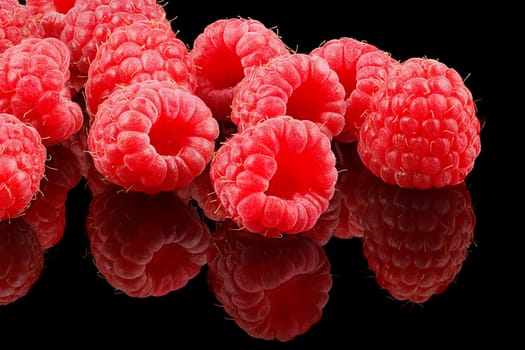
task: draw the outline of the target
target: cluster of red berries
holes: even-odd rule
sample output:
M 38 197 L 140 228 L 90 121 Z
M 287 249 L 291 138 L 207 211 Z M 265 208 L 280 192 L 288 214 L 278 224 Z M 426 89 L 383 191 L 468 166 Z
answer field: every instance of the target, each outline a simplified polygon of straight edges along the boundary
M 186 204 L 193 200 L 206 219 L 243 232 L 265 237 L 306 236 L 323 245 L 331 236 L 344 237 L 362 236 L 371 226 L 348 215 L 344 227 L 334 225 L 324 237 L 315 228 L 328 218 L 341 216 L 332 209 L 349 206 L 335 188 L 344 183 L 343 170 L 352 171 L 353 164 L 340 161 L 341 145 L 355 145 L 358 163 L 382 182 L 402 190 L 437 190 L 462 184 L 473 167 L 480 150 L 480 124 L 472 94 L 457 71 L 434 59 L 414 57 L 400 62 L 376 46 L 350 37 L 331 39 L 309 53 L 292 51 L 277 33 L 255 19 L 229 18 L 210 23 L 190 46 L 178 38 L 161 4 L 155 0 L 79 0 L 73 1 L 29 0 L 23 5 L 14 0 L 2 0 L 0 10 L 0 222 L 24 215 L 30 218 L 39 198 L 46 200 L 50 170 L 61 152 L 73 155 L 76 172 L 59 188 L 69 190 L 84 176 L 94 196 L 88 226 L 93 254 L 111 283 L 135 296 L 160 295 L 185 284 L 206 263 L 205 252 L 208 240 L 205 227 L 195 225 L 190 228 L 197 237 L 191 244 L 187 274 L 168 285 L 156 285 L 154 277 L 142 274 L 140 280 L 111 273 L 110 265 L 134 263 L 135 273 L 153 261 L 153 255 L 164 245 L 179 241 L 181 234 L 150 238 L 157 246 L 139 254 L 130 247 L 124 257 L 103 250 L 108 239 L 98 223 L 104 212 L 127 204 L 115 197 L 110 208 L 96 197 L 123 192 L 134 194 L 125 201 L 141 200 L 151 217 L 170 217 L 158 204 L 145 204 L 153 194 L 184 212 Z M 39 236 L 45 249 L 57 243 L 64 228 Z M 326 261 L 318 258 L 319 264 L 308 267 L 309 271 L 323 272 L 322 284 L 328 289 Z M 364 245 L 372 262 L 381 258 L 375 252 L 378 240 Z M 210 252 L 212 273 L 221 266 L 219 251 Z M 132 236 L 114 241 L 111 246 L 135 244 Z M 220 290 L 218 294 L 232 300 L 236 290 Z M 211 275 L 212 284 L 224 288 L 225 282 Z M 431 288 L 414 300 L 421 300 L 436 291 Z M 63 192 L 54 208 L 63 207 L 65 196 Z M 60 166 L 59 173 L 71 166 Z

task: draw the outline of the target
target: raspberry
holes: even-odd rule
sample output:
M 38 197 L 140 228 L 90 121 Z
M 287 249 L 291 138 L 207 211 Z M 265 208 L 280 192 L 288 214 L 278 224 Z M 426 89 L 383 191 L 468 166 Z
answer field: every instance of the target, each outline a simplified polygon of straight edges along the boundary
M 40 239 L 43 248 L 48 249 L 55 245 L 62 239 L 66 224 L 66 202 L 69 191 L 79 183 L 82 177 L 82 173 L 76 158 L 69 148 L 60 145 L 56 145 L 47 148 L 48 159 L 46 163 L 45 176 L 40 182 L 40 188 L 37 196 L 25 212 L 24 218 L 35 230 Z
M 390 184 L 396 184 L 401 187 L 423 189 L 438 188 L 463 182 L 473 168 L 475 160 L 480 152 L 480 123 L 476 115 L 476 110 L 472 95 L 457 71 L 434 59 L 413 57 L 403 62 L 388 72 L 384 86 L 372 98 L 370 113 L 362 123 L 358 145 L 358 151 L 363 162 L 372 172 Z
M 249 74 L 250 69 L 264 64 L 270 59 L 276 56 L 287 55 L 290 51 L 278 35 L 258 20 L 241 18 L 228 18 L 218 20 L 206 26 L 203 32 L 198 35 L 194 41 L 190 54 L 197 67 L 197 73 L 198 85 L 195 93 L 205 101 L 212 111 L 215 118 L 219 120 L 227 120 L 231 112 L 231 104 L 238 85 L 243 78 Z
M 38 237 L 32 228 L 21 217 L 8 222 L 6 221 L 0 222 L 0 305 L 7 305 L 12 303 L 27 295 L 41 275 L 44 267 L 44 251 L 41 246 Z
M 44 13 L 44 11 L 56 11 L 59 13 L 64 14 L 68 12 L 75 4 L 76 0 L 26 0 L 25 2 L 27 6 L 31 7 L 35 7 L 41 9 L 41 13 Z
M 340 82 L 335 71 L 330 68 L 327 61 L 321 57 L 304 54 L 296 53 L 290 55 L 274 57 L 264 65 L 254 68 L 250 74 L 243 78 L 235 95 L 232 102 L 231 120 L 242 130 L 269 118 L 284 115 L 288 115 L 301 120 L 309 120 L 318 124 L 331 137 L 338 135 L 342 131 L 345 122 L 344 117 L 346 108 L 344 87 Z
M 363 251 L 370 269 L 375 275 L 378 285 L 386 290 L 394 299 L 416 303 L 424 303 L 435 295 L 443 293 L 457 277 L 463 263 L 468 253 L 468 249 L 473 240 L 473 233 L 475 225 L 475 218 L 470 195 L 465 182 L 444 188 L 423 190 L 401 188 L 397 186 L 387 184 L 372 175 L 359 183 L 362 189 L 360 217 L 365 228 L 363 239 Z
M 329 65 L 337 74 L 346 92 L 345 97 L 347 105 L 345 115 L 345 124 L 342 131 L 336 137 L 337 141 L 349 142 L 357 140 L 357 134 L 356 130 L 357 124 L 359 124 L 360 116 L 367 105 L 352 103 L 351 96 L 357 88 L 358 74 L 358 70 L 362 67 L 358 67 L 358 60 L 364 55 L 369 52 L 383 52 L 373 45 L 350 37 L 342 37 L 337 39 L 333 39 L 326 42 L 321 46 L 311 51 L 311 55 L 318 56 L 326 59 Z
M 26 5 L 30 10 L 32 14 L 39 22 L 43 28 L 44 32 L 43 37 L 51 37 L 60 38 L 60 36 L 65 24 L 65 15 L 69 9 L 73 7 L 75 0 L 62 0 L 58 1 L 50 0 L 26 0 Z
M 0 113 L 0 221 L 14 218 L 22 214 L 30 204 L 32 199 L 39 189 L 40 180 L 44 177 L 46 157 L 46 150 L 36 129 L 30 125 L 26 124 L 11 114 L 4 113 Z
M 284 233 L 299 233 L 311 229 L 324 211 L 328 208 L 328 204 L 334 193 L 337 174 L 335 163 L 335 156 L 331 150 L 330 138 L 313 121 L 296 119 L 289 116 L 282 116 L 268 119 L 233 135 L 218 149 L 210 165 L 210 178 L 220 203 L 239 226 L 249 231 L 261 234 L 268 237 L 277 237 Z
M 117 186 L 108 186 L 105 190 L 93 197 L 89 207 L 87 224 L 89 243 L 96 267 L 110 285 L 131 297 L 144 298 L 154 296 L 162 296 L 185 286 L 192 278 L 196 276 L 207 262 L 207 251 L 210 241 L 210 231 L 193 207 L 187 205 L 173 192 L 164 192 L 153 196 L 136 192 L 121 192 Z
M 69 77 L 69 52 L 64 43 L 55 38 L 29 38 L 5 50 L 0 59 L 0 111 L 13 114 L 25 122 L 33 125 L 41 135 L 42 141 L 46 146 L 52 146 L 66 139 L 80 129 L 83 121 L 83 116 L 81 107 L 71 99 L 70 89 L 65 85 Z
M 304 236 L 285 236 L 281 239 L 266 239 L 261 236 L 237 230 L 231 221 L 225 221 L 212 236 L 213 241 L 208 250 L 208 267 L 207 277 L 208 283 L 216 298 L 222 305 L 225 311 L 241 329 L 251 336 L 259 339 L 283 341 L 289 341 L 308 331 L 322 318 L 323 309 L 329 300 L 329 292 L 332 286 L 332 279 L 329 260 L 323 248 Z
M 115 89 L 100 105 L 97 114 L 88 134 L 88 148 L 91 153 L 96 169 L 112 183 L 122 186 L 128 190 L 151 193 L 178 189 L 189 185 L 196 176 L 203 172 L 213 155 L 215 147 L 215 141 L 219 134 L 218 122 L 212 117 L 210 110 L 202 100 L 175 82 L 170 80 L 162 81 L 149 80 L 135 83 Z
M 10 47 L 18 44 L 23 40 L 27 38 L 41 38 L 45 37 L 45 31 L 38 17 L 33 15 L 29 8 L 13 0 L 3 0 L 0 4 L 0 54 Z
M 116 28 L 104 43 L 100 44 L 97 52 L 88 70 L 88 75 L 85 86 L 85 94 L 87 109 L 91 116 L 95 115 L 101 101 L 118 85 L 128 85 L 135 82 L 147 80 L 173 80 L 194 92 L 196 84 L 195 68 L 184 43 L 176 37 L 168 22 L 142 21 L 135 22 L 129 25 Z
M 71 68 L 74 75 L 83 76 L 87 76 L 89 66 L 95 57 L 98 48 L 108 37 L 114 29 L 124 25 L 128 25 L 139 20 L 167 21 L 166 17 L 166 13 L 162 5 L 155 0 L 77 0 L 74 5 L 66 14 L 64 20 L 64 27 L 59 38 L 67 45 L 71 52 Z

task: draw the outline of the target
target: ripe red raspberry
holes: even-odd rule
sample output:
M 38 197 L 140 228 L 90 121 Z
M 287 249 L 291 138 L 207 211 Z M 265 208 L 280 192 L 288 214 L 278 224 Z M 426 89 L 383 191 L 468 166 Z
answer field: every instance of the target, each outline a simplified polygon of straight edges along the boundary
M 77 160 L 71 150 L 59 144 L 47 148 L 47 158 L 44 178 L 40 182 L 39 192 L 29 208 L 24 212 L 24 220 L 32 226 L 37 234 L 44 249 L 48 249 L 55 245 L 62 239 L 66 225 L 66 202 L 69 191 L 79 183 L 82 177 L 81 169 Z
M 0 305 L 7 305 L 12 303 L 27 295 L 41 275 L 44 267 L 44 251 L 41 246 L 38 237 L 32 228 L 21 217 L 13 220 L 0 222 Z
M 451 284 L 456 279 L 466 257 L 473 238 L 475 218 L 470 195 L 465 182 L 444 188 L 423 190 L 401 188 L 397 186 L 386 184 L 375 176 L 370 175 L 367 180 L 363 179 L 359 184 L 362 189 L 360 193 L 361 207 L 359 211 L 365 231 L 363 238 L 363 252 L 379 286 L 385 289 L 394 299 L 416 303 L 424 303 L 434 296 L 447 290 Z
M 0 4 L 0 54 L 10 47 L 18 44 L 23 40 L 27 38 L 41 38 L 45 37 L 45 31 L 43 26 L 39 17 L 34 15 L 28 7 L 15 0 L 2 0 Z
M 311 55 L 295 53 L 290 55 L 274 57 L 264 65 L 254 68 L 250 74 L 243 78 L 235 95 L 232 102 L 231 120 L 242 130 L 269 118 L 284 115 L 288 115 L 301 120 L 309 120 L 318 124 L 331 137 L 337 135 L 342 131 L 345 121 L 344 116 L 346 108 L 345 97 L 345 91 L 335 71 L 330 68 L 327 61 L 321 57 Z
M 212 117 L 210 110 L 202 100 L 174 81 L 167 80 L 163 81 L 150 80 L 135 83 L 117 88 L 102 102 L 88 135 L 88 148 L 92 156 L 96 169 L 111 182 L 130 190 L 150 193 L 173 190 L 188 186 L 195 177 L 203 172 L 213 155 L 215 148 L 215 141 L 219 134 L 218 122 Z
M 62 0 L 58 1 L 52 0 L 26 0 L 26 7 L 30 10 L 32 14 L 39 22 L 43 28 L 44 32 L 44 37 L 51 37 L 60 38 L 60 36 L 65 24 L 65 15 L 69 9 L 73 7 L 75 0 Z
M 30 204 L 32 199 L 39 189 L 40 180 L 44 177 L 46 157 L 46 150 L 36 129 L 30 125 L 26 124 L 11 114 L 4 113 L 0 113 L 0 221 L 12 219 L 22 214 Z
M 361 126 L 358 146 L 358 150 L 363 162 L 373 173 L 382 178 L 385 182 L 405 188 L 417 188 L 421 189 L 438 188 L 462 182 L 473 168 L 475 160 L 480 152 L 480 123 L 476 115 L 476 109 L 472 94 L 457 71 L 434 59 L 413 57 L 403 62 L 388 72 L 384 86 L 372 97 L 371 111 Z
M 122 192 L 115 186 L 109 186 L 102 192 L 93 196 L 89 209 L 86 224 L 90 247 L 97 268 L 111 286 L 131 297 L 144 298 L 154 296 L 162 296 L 183 287 L 198 274 L 207 262 L 207 251 L 210 241 L 210 230 L 200 218 L 196 210 L 182 201 L 173 191 L 160 193 L 154 196 L 136 192 Z
M 250 69 L 264 64 L 272 57 L 291 54 L 289 50 L 277 33 L 256 19 L 236 18 L 219 19 L 206 26 L 203 32 L 195 38 L 190 54 L 197 68 L 197 89 L 195 93 L 205 101 L 212 111 L 215 118 L 219 120 L 227 120 L 231 112 L 231 104 L 238 85 L 243 78 L 249 74 Z
M 58 38 L 28 38 L 16 45 L 6 49 L 0 57 L 0 111 L 13 114 L 23 121 L 32 124 L 40 134 L 44 145 L 51 146 L 64 140 L 79 130 L 83 121 L 82 108 L 72 100 L 70 91 L 66 84 L 69 77 L 69 50 Z
M 89 66 L 96 54 L 98 48 L 108 37 L 114 29 L 124 25 L 128 25 L 138 20 L 167 21 L 165 10 L 159 2 L 155 0 L 77 0 L 74 5 L 66 14 L 64 20 L 64 27 L 61 33 L 60 38 L 68 47 L 71 52 L 71 68 L 74 75 L 83 76 L 87 76 Z
M 251 336 L 259 339 L 272 340 L 283 342 L 289 341 L 308 331 L 321 319 L 323 310 L 329 299 L 329 292 L 332 286 L 332 276 L 330 272 L 330 263 L 326 254 L 322 247 L 306 237 L 298 235 L 292 236 L 285 236 L 281 239 L 269 239 L 244 231 L 238 231 L 231 221 L 225 221 L 212 236 L 213 241 L 208 250 L 208 267 L 207 277 L 208 283 L 216 298 L 222 305 L 225 311 L 241 329 Z
M 87 110 L 91 117 L 95 115 L 99 105 L 111 92 L 117 85 L 128 85 L 132 83 L 147 80 L 173 80 L 193 92 L 196 86 L 195 67 L 188 53 L 187 47 L 180 39 L 176 38 L 175 34 L 168 22 L 160 22 L 142 20 L 114 29 L 112 33 L 104 43 L 100 44 L 97 53 L 91 62 L 85 87 L 85 94 Z
M 239 226 L 247 230 L 269 237 L 277 237 L 284 233 L 299 233 L 311 229 L 328 206 L 329 202 L 333 195 L 338 174 L 335 165 L 335 157 L 331 149 L 331 140 L 314 121 L 301 120 L 288 116 L 281 116 L 268 119 L 233 135 L 218 149 L 210 165 L 210 178 L 221 204 Z
M 43 14 L 45 10 L 49 11 L 53 10 L 63 14 L 67 13 L 75 4 L 76 0 L 26 0 L 25 2 L 28 7 L 34 7 L 40 9 Z
M 358 129 L 361 123 L 361 116 L 365 110 L 369 108 L 366 97 L 374 91 L 373 78 L 380 79 L 384 74 L 370 68 L 375 67 L 382 67 L 385 60 L 393 60 L 388 54 L 371 44 L 349 37 L 342 37 L 337 39 L 333 39 L 326 42 L 321 46 L 312 50 L 310 54 L 315 56 L 319 56 L 327 60 L 328 64 L 337 74 L 341 83 L 345 89 L 345 98 L 347 105 L 345 115 L 345 124 L 341 133 L 336 136 L 336 140 L 343 142 L 349 142 L 358 140 Z M 362 56 L 366 55 L 371 52 L 375 53 L 372 56 L 359 62 Z

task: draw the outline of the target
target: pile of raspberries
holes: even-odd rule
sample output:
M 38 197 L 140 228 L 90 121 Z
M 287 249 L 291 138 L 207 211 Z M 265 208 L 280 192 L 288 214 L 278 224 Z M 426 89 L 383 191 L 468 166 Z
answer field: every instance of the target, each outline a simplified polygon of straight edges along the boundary
M 154 194 L 165 191 L 173 191 L 196 200 L 214 220 L 232 219 L 240 228 L 269 237 L 305 232 L 313 227 L 333 196 L 338 175 L 332 144 L 356 142 L 361 160 L 370 171 L 387 183 L 404 188 L 426 189 L 443 187 L 463 182 L 472 169 L 480 150 L 480 125 L 472 95 L 458 72 L 435 59 L 415 57 L 400 61 L 374 45 L 349 37 L 328 40 L 310 52 L 304 53 L 291 50 L 276 32 L 255 19 L 227 18 L 210 23 L 190 46 L 178 38 L 161 4 L 155 0 L 82 0 L 74 1 L 28 0 L 24 5 L 15 0 L 2 0 L 0 10 L 0 141 L 1 145 L 0 220 L 21 216 L 38 195 L 45 173 L 49 147 L 71 143 L 72 138 L 79 138 L 85 147 L 82 158 L 102 182 L 117 185 L 125 190 Z M 213 192 L 213 199 L 204 198 L 203 191 Z
M 275 31 L 253 18 L 224 18 L 208 24 L 191 44 L 180 40 L 162 4 L 154 0 L 0 0 L 0 249 L 1 255 L 0 304 L 6 304 L 27 292 L 44 265 L 41 251 L 59 243 L 65 228 L 65 202 L 67 194 L 84 177 L 93 196 L 87 226 L 92 252 L 109 282 L 135 297 L 162 295 L 187 283 L 206 262 L 210 262 L 209 283 L 231 314 L 240 308 L 227 302 L 243 299 L 239 289 L 225 287 L 232 259 L 246 259 L 255 266 L 271 246 L 281 238 L 292 256 L 313 256 L 302 264 L 294 260 L 296 270 L 314 273 L 323 293 L 308 296 L 320 307 L 325 306 L 331 282 L 328 262 L 321 251 L 298 239 L 303 233 L 321 246 L 331 237 L 361 237 L 373 228 L 376 233 L 365 240 L 365 253 L 381 284 L 396 296 L 420 302 L 443 289 L 456 274 L 472 235 L 473 220 L 465 191 L 456 192 L 473 168 L 480 151 L 480 122 L 473 96 L 458 72 L 439 60 L 418 56 L 399 61 L 375 45 L 350 37 L 331 38 L 310 52 L 293 51 Z M 372 219 L 383 214 L 389 223 L 411 217 L 399 194 L 413 190 L 442 202 L 464 203 L 461 224 L 454 230 L 464 235 L 463 244 L 445 245 L 442 253 L 457 252 L 450 268 L 436 267 L 441 285 L 435 286 L 428 282 L 423 292 L 411 290 L 411 279 L 421 266 L 399 267 L 399 273 L 380 274 L 391 259 L 376 252 L 391 240 L 381 236 L 393 227 L 377 225 Z M 161 245 L 175 242 L 186 248 L 186 278 L 174 277 L 156 286 L 156 278 L 140 273 Z M 108 227 L 140 228 L 143 215 L 183 226 L 178 234 L 162 235 L 165 226 L 146 238 L 138 228 L 137 235 L 110 237 Z M 340 199 L 369 221 L 348 214 L 346 225 L 321 232 L 317 228 L 342 215 L 333 204 Z M 305 326 L 277 336 L 283 341 L 305 331 L 321 314 L 314 307 Z M 395 247 L 408 246 L 414 261 L 432 260 L 400 239 Z M 190 203 L 202 216 L 189 213 L 182 225 L 171 222 L 187 211 Z M 215 223 L 215 245 L 210 244 L 209 226 L 200 226 L 198 220 Z M 387 185 L 386 189 L 361 195 L 370 183 Z M 442 234 L 432 223 L 444 221 L 439 217 L 419 225 Z M 426 202 L 419 194 L 411 192 L 406 203 Z M 453 204 L 437 214 L 448 217 L 460 206 Z M 165 258 L 147 273 L 171 266 Z M 106 249 L 121 246 L 121 257 Z M 26 255 L 23 265 L 9 257 Z M 38 239 L 25 236 L 29 229 L 36 231 Z M 373 176 L 364 183 L 360 169 Z M 126 227 L 115 221 L 120 217 L 130 222 Z M 145 245 L 152 249 L 142 251 L 130 248 Z M 406 226 L 402 221 L 395 225 L 401 233 Z M 251 246 L 253 255 L 240 253 Z M 8 277 L 24 270 L 26 276 Z M 343 188 L 353 189 L 344 199 Z M 376 204 L 363 206 L 368 197 Z M 436 213 L 429 209 L 422 220 Z M 256 300 L 250 293 L 245 300 Z M 7 255 L 7 246 L 15 247 Z

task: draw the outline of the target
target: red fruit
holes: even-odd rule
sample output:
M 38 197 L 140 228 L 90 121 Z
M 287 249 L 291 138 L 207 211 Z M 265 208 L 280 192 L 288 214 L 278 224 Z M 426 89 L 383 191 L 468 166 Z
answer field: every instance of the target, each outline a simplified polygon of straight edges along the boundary
M 198 86 L 195 93 L 205 101 L 212 111 L 214 117 L 219 120 L 228 120 L 231 112 L 231 102 L 241 80 L 250 72 L 251 68 L 265 64 L 269 59 L 278 56 L 291 54 L 289 50 L 279 36 L 272 30 L 259 21 L 253 19 L 237 18 L 219 19 L 206 26 L 203 32 L 196 37 L 190 54 L 197 68 L 197 78 Z
M 162 296 L 182 288 L 201 271 L 202 267 L 207 263 L 207 251 L 210 241 L 210 230 L 200 218 L 196 210 L 182 201 L 174 192 L 164 192 L 153 196 L 136 192 L 124 192 L 115 186 L 108 186 L 105 190 L 93 196 L 89 209 L 86 226 L 91 249 L 96 267 L 110 285 L 129 296 L 140 298 Z
M 83 116 L 81 106 L 72 100 L 70 91 L 66 84 L 69 78 L 69 63 L 70 57 L 68 47 L 58 39 L 49 37 L 47 38 L 31 38 L 25 39 L 18 44 L 5 50 L 0 61 L 0 110 L 13 114 L 23 121 L 32 124 L 40 133 L 43 143 L 47 146 L 51 146 L 63 141 L 79 130 L 83 122 Z
M 44 265 L 44 251 L 36 234 L 30 225 L 28 225 L 21 217 L 13 220 L 0 222 L 0 305 L 7 305 L 12 303 L 27 295 L 42 273 Z
M 87 80 L 85 86 L 86 107 L 92 118 L 96 113 L 99 105 L 116 87 L 146 80 L 172 80 L 185 87 L 190 91 L 194 91 L 196 86 L 195 69 L 193 62 L 189 56 L 187 48 L 183 42 L 177 38 L 169 23 L 165 21 L 140 20 L 127 25 L 115 28 L 106 41 L 100 44 L 98 50 L 89 67 Z
M 313 121 L 296 119 L 289 116 L 282 116 L 269 119 L 233 135 L 218 149 L 210 165 L 210 178 L 220 203 L 239 226 L 249 231 L 269 237 L 278 237 L 283 233 L 299 233 L 311 229 L 328 206 L 334 192 L 337 179 L 337 170 L 335 166 L 335 157 L 331 149 L 330 139 Z
M 88 134 L 88 147 L 97 170 L 110 182 L 130 190 L 149 193 L 179 189 L 189 185 L 197 175 L 201 174 L 212 158 L 215 148 L 215 141 L 219 134 L 218 122 L 213 118 L 209 109 L 202 100 L 175 82 L 169 80 L 161 81 L 151 80 L 131 84 L 117 88 L 102 103 Z
M 345 90 L 345 100 L 347 104 L 345 115 L 345 124 L 342 131 L 336 137 L 337 141 L 346 142 L 356 141 L 358 138 L 358 130 L 360 125 L 363 112 L 369 108 L 369 102 L 366 97 L 374 92 L 373 84 L 369 83 L 375 78 L 381 80 L 383 73 L 376 70 L 372 70 L 371 67 L 383 66 L 377 58 L 394 61 L 387 53 L 368 43 L 349 37 L 342 37 L 337 39 L 333 39 L 326 42 L 321 46 L 311 51 L 311 55 L 322 57 L 327 61 L 329 65 L 337 74 Z M 377 59 L 364 59 L 359 63 L 360 58 L 370 52 L 374 52 L 373 57 Z
M 457 71 L 434 59 L 422 58 L 410 58 L 389 71 L 383 87 L 374 94 L 370 113 L 361 125 L 358 147 L 358 151 L 363 162 L 374 174 L 390 184 L 395 184 L 401 187 L 423 189 L 438 188 L 463 182 L 474 166 L 475 160 L 480 152 L 480 124 L 472 95 Z
M 225 221 L 212 236 L 213 241 L 208 250 L 208 266 L 207 281 L 216 298 L 222 305 L 225 311 L 241 329 L 254 338 L 287 342 L 311 329 L 322 317 L 323 309 L 328 302 L 332 281 L 329 261 L 323 248 L 306 237 L 298 235 L 286 236 L 280 239 L 269 239 L 244 231 L 239 231 L 231 221 Z
M 15 0 L 3 0 L 0 4 L 0 54 L 10 47 L 18 44 L 23 40 L 29 38 L 41 38 L 45 37 L 45 31 L 40 18 L 32 13 L 29 7 L 21 4 Z
M 65 24 L 65 15 L 69 9 L 73 7 L 75 0 L 26 0 L 26 6 L 31 12 L 35 19 L 39 21 L 44 31 L 43 37 L 51 37 L 60 38 L 60 36 Z
M 99 46 L 105 41 L 115 28 L 133 23 L 140 20 L 148 20 L 161 22 L 166 21 L 166 12 L 160 3 L 155 0 L 77 0 L 64 17 L 64 27 L 61 33 L 60 38 L 68 47 L 71 52 L 71 67 L 74 76 L 87 76 L 90 64 L 96 55 Z
M 46 149 L 41 140 L 40 136 L 34 127 L 23 122 L 11 114 L 4 113 L 0 113 L 0 221 L 12 219 L 24 213 L 39 189 L 39 185 L 44 176 L 46 157 Z
M 232 101 L 231 119 L 241 131 L 266 119 L 284 115 L 288 115 L 300 120 L 309 120 L 320 126 L 329 137 L 337 136 L 342 130 L 345 122 L 344 116 L 346 109 L 344 86 L 340 83 L 336 72 L 330 68 L 327 61 L 321 57 L 298 53 L 275 57 L 263 65 L 256 68 L 239 83 L 239 87 Z

